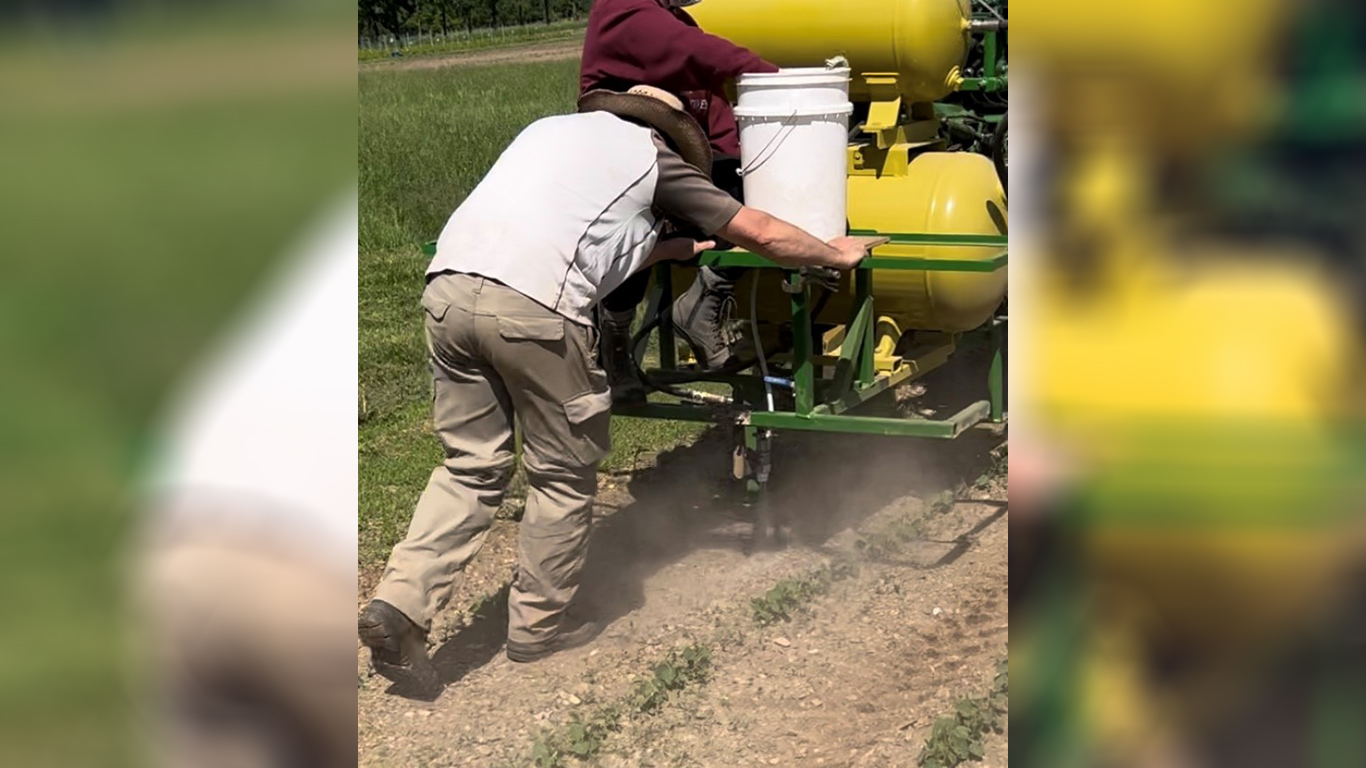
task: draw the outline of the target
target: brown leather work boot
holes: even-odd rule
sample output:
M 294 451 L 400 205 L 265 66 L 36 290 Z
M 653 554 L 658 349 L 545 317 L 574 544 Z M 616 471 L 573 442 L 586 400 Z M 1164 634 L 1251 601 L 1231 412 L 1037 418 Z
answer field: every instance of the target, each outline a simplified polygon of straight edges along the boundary
M 414 688 L 418 692 L 429 695 L 439 692 L 442 687 L 439 675 L 426 652 L 426 632 L 396 608 L 382 600 L 372 600 L 358 617 L 358 631 L 360 639 L 371 651 L 372 665 L 379 674 L 395 683 Z
M 741 339 L 733 323 L 735 279 L 709 267 L 701 267 L 692 285 L 675 303 L 672 311 L 675 333 L 689 345 L 703 371 L 717 371 L 735 359 Z

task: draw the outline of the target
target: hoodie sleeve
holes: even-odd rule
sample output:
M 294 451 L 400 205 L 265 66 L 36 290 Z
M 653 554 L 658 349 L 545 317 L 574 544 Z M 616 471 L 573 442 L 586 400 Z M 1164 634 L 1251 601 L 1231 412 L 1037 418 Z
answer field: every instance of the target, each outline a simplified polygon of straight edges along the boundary
M 715 86 L 730 80 L 741 74 L 753 72 L 774 72 L 778 69 L 750 50 L 691 26 L 652 0 L 629 0 L 613 3 L 616 12 L 602 28 L 599 54 L 622 61 L 632 62 L 640 68 L 641 81 L 658 83 L 673 80 L 680 74 L 684 79 Z

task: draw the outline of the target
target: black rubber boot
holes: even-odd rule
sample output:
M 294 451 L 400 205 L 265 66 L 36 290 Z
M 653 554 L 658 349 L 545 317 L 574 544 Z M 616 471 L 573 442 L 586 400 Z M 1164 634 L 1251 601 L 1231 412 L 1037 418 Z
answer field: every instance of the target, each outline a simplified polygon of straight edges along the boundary
M 635 311 L 614 312 L 600 307 L 599 316 L 601 339 L 600 352 L 603 366 L 611 384 L 613 402 L 617 404 L 640 404 L 646 402 L 646 388 L 639 375 L 632 353 L 632 343 L 631 325 L 634 319 Z
M 370 648 L 372 664 L 380 675 L 410 690 L 404 692 L 422 698 L 435 697 L 443 687 L 438 674 L 426 652 L 426 633 L 397 608 L 383 601 L 373 599 L 358 617 L 358 634 L 363 644 Z
M 735 359 L 741 338 L 733 321 L 735 280 L 732 271 L 724 272 L 708 267 L 701 267 L 695 281 L 673 306 L 673 321 L 676 334 L 689 345 L 701 368 L 706 371 L 717 371 Z

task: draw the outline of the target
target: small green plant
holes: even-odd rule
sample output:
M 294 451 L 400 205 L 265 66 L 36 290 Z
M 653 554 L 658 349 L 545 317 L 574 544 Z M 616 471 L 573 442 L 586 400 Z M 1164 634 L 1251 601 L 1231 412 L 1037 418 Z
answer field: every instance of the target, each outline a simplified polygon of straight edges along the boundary
M 567 759 L 587 760 L 598 754 L 609 735 L 619 729 L 621 716 L 619 710 L 612 706 L 604 706 L 585 719 L 576 715 L 561 731 L 544 733 L 533 745 L 531 759 L 536 768 L 558 768 L 566 764 Z
M 944 514 L 951 510 L 957 502 L 956 494 L 950 490 L 940 492 L 929 501 L 927 516 L 935 516 Z
M 915 518 L 903 517 L 896 519 L 880 531 L 866 535 L 856 541 L 855 545 L 864 556 L 871 558 L 881 558 L 902 552 L 902 545 L 912 542 L 926 539 L 927 521 L 950 512 L 957 502 L 957 496 L 951 491 L 944 491 L 931 498 L 927 503 L 925 514 Z
M 565 730 L 565 751 L 578 758 L 585 759 L 597 753 L 609 734 L 618 729 L 619 715 L 615 708 L 608 707 L 600 710 L 587 720 L 573 719 Z
M 653 666 L 651 676 L 637 682 L 630 701 L 631 707 L 636 712 L 647 713 L 655 711 L 667 701 L 671 692 L 681 690 L 690 684 L 705 682 L 710 669 L 711 651 L 706 646 L 693 645 L 671 651 L 667 658 Z
M 953 713 L 939 718 L 935 723 L 918 760 L 920 768 L 952 768 L 968 761 L 980 761 L 984 755 L 986 734 L 1002 732 L 1002 722 L 1008 711 L 1008 662 L 1004 660 L 998 662 L 992 693 L 983 697 L 962 699 L 957 702 Z
M 560 730 L 543 733 L 534 744 L 530 758 L 535 768 L 562 768 L 569 760 L 588 761 L 598 754 L 609 735 L 620 729 L 623 718 L 635 714 L 650 714 L 662 707 L 673 692 L 707 680 L 711 661 L 711 649 L 705 646 L 695 644 L 674 650 L 652 667 L 650 677 L 638 681 L 632 693 L 625 703 L 625 709 L 615 705 L 603 705 L 587 717 L 576 715 Z
M 555 745 L 555 734 L 543 734 L 535 743 L 532 750 L 531 759 L 536 768 L 557 768 L 562 765 L 563 756 Z
M 761 626 L 767 626 L 782 621 L 790 621 L 793 614 L 814 597 L 828 592 L 832 584 L 858 574 L 854 563 L 839 561 L 823 566 L 805 577 L 785 579 L 777 583 L 761 597 L 751 599 L 752 618 Z
M 873 558 L 880 558 L 899 553 L 901 549 L 901 538 L 888 533 L 874 533 L 856 541 L 856 547 L 868 557 Z

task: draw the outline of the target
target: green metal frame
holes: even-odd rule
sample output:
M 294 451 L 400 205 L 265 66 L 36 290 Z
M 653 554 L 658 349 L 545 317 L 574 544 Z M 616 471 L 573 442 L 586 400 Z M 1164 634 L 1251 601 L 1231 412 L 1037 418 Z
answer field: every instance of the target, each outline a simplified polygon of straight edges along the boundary
M 991 358 L 986 385 L 987 398 L 973 403 L 947 419 L 864 417 L 849 412 L 917 375 L 909 366 L 893 373 L 876 373 L 874 356 L 876 312 L 874 302 L 873 272 L 883 270 L 986 273 L 1005 268 L 1008 263 L 1008 236 L 890 233 L 855 230 L 851 234 L 889 237 L 889 246 L 910 245 L 965 247 L 1001 247 L 1001 253 L 986 260 L 948 259 L 878 255 L 876 250 L 855 270 L 853 310 L 838 357 L 833 360 L 834 374 L 828 379 L 816 379 L 818 360 L 813 333 L 811 291 L 804 276 L 756 254 L 740 251 L 708 251 L 699 258 L 700 265 L 783 270 L 790 294 L 793 341 L 791 360 L 794 409 L 779 411 L 757 410 L 753 405 L 721 408 L 705 405 L 656 403 L 615 407 L 615 414 L 634 417 L 711 423 L 729 421 L 745 427 L 746 444 L 756 441 L 756 431 L 777 429 L 950 439 L 983 422 L 1005 423 L 1003 343 L 1006 319 L 993 317 L 985 327 Z M 662 263 L 655 268 L 655 278 L 648 301 L 652 311 L 663 316 L 658 326 L 660 365 L 654 374 L 678 372 L 670 310 L 673 291 L 673 267 Z M 756 401 L 765 384 L 758 375 L 726 375 L 701 379 L 731 385 L 738 403 L 746 392 Z M 435 255 L 435 242 L 423 246 L 424 254 Z
M 992 92 L 1008 90 L 1008 75 L 1001 73 L 1000 62 L 998 55 L 999 45 L 998 38 L 1000 31 L 988 31 L 983 33 L 984 71 L 982 77 L 965 78 L 960 85 L 960 90 Z
M 835 371 L 829 379 L 817 379 L 816 367 L 827 364 L 816 354 L 810 285 L 800 272 L 784 268 L 756 254 L 734 251 L 704 253 L 699 261 L 707 266 L 782 270 L 791 296 L 792 353 L 791 357 L 793 409 L 771 411 L 740 403 L 745 392 L 756 396 L 765 385 L 761 376 L 720 376 L 701 379 L 731 385 L 738 403 L 733 409 L 702 405 L 653 403 L 616 408 L 617 415 L 701 422 L 731 421 L 746 428 L 747 443 L 756 429 L 777 429 L 951 439 L 982 422 L 1005 422 L 1003 345 L 1005 318 L 993 318 L 982 330 L 987 334 L 991 357 L 985 399 L 975 402 L 947 419 L 891 418 L 855 415 L 851 411 L 917 375 L 909 365 L 894 373 L 875 372 L 875 339 L 874 270 L 891 270 L 953 272 L 993 272 L 1008 266 L 1007 236 L 904 234 L 881 234 L 891 239 L 888 245 L 993 246 L 1002 248 L 1001 254 L 986 260 L 936 259 L 871 255 L 855 271 L 853 308 L 838 357 L 830 360 Z M 659 324 L 661 363 L 654 375 L 678 372 L 669 313 L 673 287 L 672 265 L 657 265 L 650 310 L 663 316 Z M 859 231 L 854 234 L 878 235 L 872 232 Z

